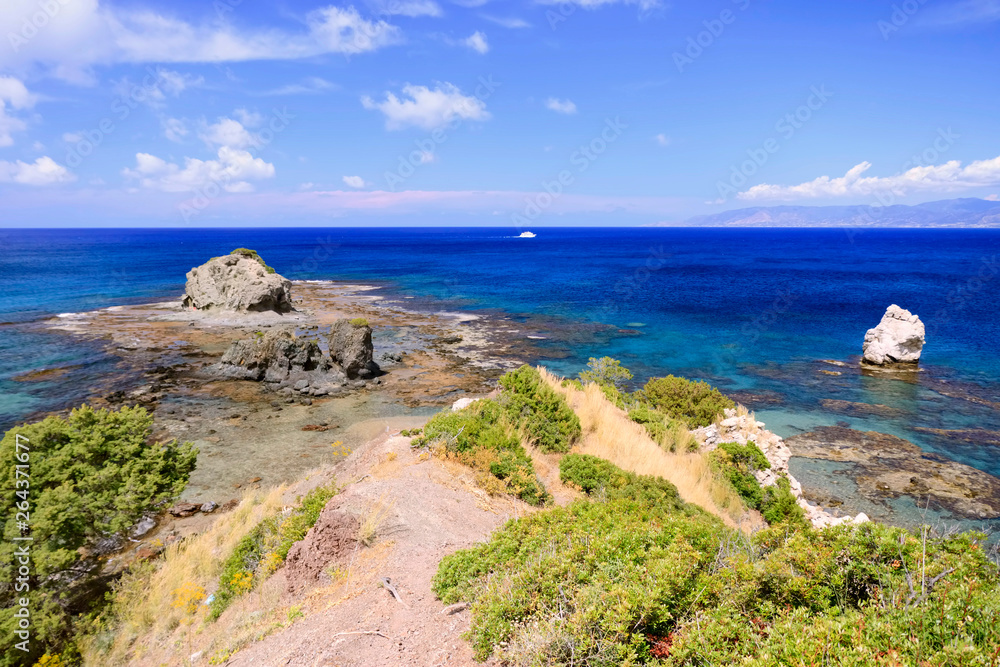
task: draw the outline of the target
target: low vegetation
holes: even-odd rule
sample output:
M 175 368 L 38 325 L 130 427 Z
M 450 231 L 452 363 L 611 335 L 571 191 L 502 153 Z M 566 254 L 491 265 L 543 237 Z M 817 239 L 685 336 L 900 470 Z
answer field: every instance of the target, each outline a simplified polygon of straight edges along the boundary
M 0 639 L 6 648 L 0 666 L 32 664 L 44 654 L 74 656 L 72 616 L 84 612 L 103 597 L 105 581 L 100 574 L 102 549 L 115 549 L 126 542 L 129 530 L 148 513 L 156 513 L 182 492 L 195 465 L 197 450 L 189 443 L 151 442 L 152 418 L 143 408 L 97 409 L 85 406 L 72 411 L 67 418 L 53 417 L 9 430 L 0 442 L 0 487 L 6 490 L 0 502 L 5 524 L 0 556 Z M 25 544 L 14 539 L 30 536 L 30 572 L 21 582 L 31 593 L 32 650 L 26 653 L 12 648 L 18 641 L 17 601 L 22 597 L 15 586 L 15 550 Z
M 369 321 L 365 318 L 361 317 L 357 317 L 350 320 L 351 325 L 356 328 L 360 328 L 369 326 Z
M 633 379 L 633 375 L 627 368 L 621 367 L 621 361 L 608 357 L 590 358 L 588 362 L 588 369 L 579 373 L 579 378 L 582 383 L 596 383 L 603 386 L 612 386 L 619 390 L 623 388 L 625 384 Z
M 713 466 L 720 474 L 726 478 L 748 507 L 759 510 L 769 524 L 788 522 L 804 525 L 806 521 L 804 511 L 798 504 L 791 491 L 789 479 L 783 474 L 779 476 L 776 486 L 762 487 L 754 473 L 758 471 L 770 470 L 771 466 L 764 454 L 752 441 L 744 445 L 737 443 L 721 443 L 710 455 Z
M 587 491 L 589 498 L 509 522 L 486 543 L 445 557 L 432 584 L 443 602 L 472 601 L 471 640 L 479 660 L 495 655 L 509 665 L 821 665 L 1000 665 L 1000 574 L 983 552 L 982 535 L 971 533 L 943 539 L 874 524 L 823 529 L 782 525 L 748 536 L 681 502 L 675 489 L 663 480 L 631 474 L 599 459 L 569 454 L 560 465 L 562 478 Z
M 217 587 L 210 605 L 210 619 L 217 619 L 235 599 L 251 590 L 262 580 L 267 578 L 283 565 L 290 549 L 295 543 L 304 538 L 309 529 L 314 525 L 326 504 L 336 493 L 336 487 L 332 484 L 314 489 L 304 496 L 297 507 L 284 510 L 280 513 L 263 519 L 242 539 L 222 565 Z
M 691 429 L 710 425 L 728 409 L 735 408 L 735 403 L 707 383 L 668 375 L 666 377 L 650 379 L 644 387 L 636 394 L 639 402 L 672 418 L 683 420 Z
M 539 480 L 531 458 L 523 445 L 527 443 L 546 453 L 566 453 L 582 433 L 579 419 L 563 398 L 548 386 L 537 369 L 524 366 L 505 375 L 499 380 L 504 392 L 495 400 L 480 400 L 459 411 L 445 410 L 434 417 L 424 426 L 423 435 L 412 441 L 415 447 L 427 445 L 437 449 L 444 456 L 455 459 L 481 472 L 480 484 L 491 491 L 509 493 L 531 504 L 542 505 L 551 498 Z
M 231 251 L 230 255 L 238 255 L 252 259 L 260 263 L 268 273 L 272 274 L 276 273 L 274 269 L 268 265 L 266 263 L 255 250 L 244 248 L 238 248 Z

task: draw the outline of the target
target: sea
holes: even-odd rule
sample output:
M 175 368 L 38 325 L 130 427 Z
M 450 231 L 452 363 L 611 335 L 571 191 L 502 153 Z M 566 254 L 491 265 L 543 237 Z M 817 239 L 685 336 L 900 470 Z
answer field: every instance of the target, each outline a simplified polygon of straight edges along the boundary
M 254 248 L 281 274 L 293 280 L 333 280 L 372 284 L 416 307 L 487 314 L 520 320 L 535 332 L 536 362 L 566 376 L 575 376 L 591 357 L 613 356 L 634 373 L 636 387 L 652 376 L 671 374 L 704 380 L 749 401 L 769 429 L 784 437 L 838 423 L 899 436 L 931 451 L 1000 477 L 1000 446 L 962 441 L 917 429 L 1000 429 L 1000 229 L 944 229 L 538 228 L 534 238 L 520 238 L 513 228 L 434 228 L 373 228 L 0 230 L 0 431 L 41 412 L 67 407 L 86 397 L 88 384 L 113 370 L 116 360 L 96 345 L 36 326 L 57 315 L 180 297 L 188 269 L 238 247 Z M 920 375 L 956 389 L 945 396 L 924 382 L 909 382 L 856 372 L 865 331 L 877 324 L 890 303 L 918 314 L 928 329 Z M 823 407 L 830 400 L 889 406 L 883 414 L 840 415 Z M 67 372 L 46 382 L 18 382 L 13 378 L 31 371 L 64 367 Z

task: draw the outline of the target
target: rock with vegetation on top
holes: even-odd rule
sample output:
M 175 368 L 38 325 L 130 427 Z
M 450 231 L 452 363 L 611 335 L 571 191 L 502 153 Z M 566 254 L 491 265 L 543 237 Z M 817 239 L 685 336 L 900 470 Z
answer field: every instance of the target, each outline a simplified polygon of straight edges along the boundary
M 362 318 L 356 318 L 352 320 L 344 319 L 336 320 L 331 326 L 329 338 L 329 350 L 331 358 L 346 374 L 350 379 L 370 377 L 379 371 L 379 367 L 373 360 L 372 330 L 367 321 Z
M 221 362 L 215 368 L 219 375 L 229 379 L 241 379 L 279 383 L 293 380 L 297 383 L 303 382 L 303 388 L 310 386 L 310 376 L 325 374 L 330 368 L 330 362 L 325 358 L 316 341 L 297 338 L 287 331 L 270 331 L 263 334 L 257 334 L 251 338 L 234 342 L 223 356 Z
M 273 311 L 281 313 L 292 311 L 291 282 L 266 265 L 255 251 L 241 248 L 226 256 L 214 258 L 188 272 L 183 305 L 201 310 L 219 310 L 239 312 Z
M 896 364 L 917 364 L 925 341 L 925 328 L 919 317 L 893 303 L 887 310 L 878 326 L 867 331 L 863 345 L 863 363 L 881 366 Z

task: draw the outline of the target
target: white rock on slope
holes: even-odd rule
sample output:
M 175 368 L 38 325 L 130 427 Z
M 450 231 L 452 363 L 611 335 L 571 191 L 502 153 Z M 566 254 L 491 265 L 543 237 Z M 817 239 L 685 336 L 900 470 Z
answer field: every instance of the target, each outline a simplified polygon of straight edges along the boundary
M 925 340 L 925 328 L 919 317 L 894 304 L 887 309 L 878 326 L 867 331 L 863 345 L 863 361 L 868 364 L 879 365 L 898 363 L 918 363 Z
M 750 415 L 739 415 L 736 410 L 726 409 L 724 418 L 720 423 L 697 429 L 693 433 L 704 451 L 712 451 L 721 443 L 735 442 L 744 445 L 748 442 L 754 442 L 763 453 L 771 465 L 769 470 L 755 472 L 755 476 L 760 484 L 764 487 L 777 485 L 780 474 L 787 476 L 791 491 L 812 525 L 818 528 L 849 523 L 860 524 L 869 521 L 867 515 L 861 513 L 854 517 L 848 516 L 838 517 L 815 505 L 808 503 L 802 496 L 802 485 L 788 472 L 788 462 L 791 456 L 790 450 L 779 436 L 767 430 L 764 423 L 756 420 Z

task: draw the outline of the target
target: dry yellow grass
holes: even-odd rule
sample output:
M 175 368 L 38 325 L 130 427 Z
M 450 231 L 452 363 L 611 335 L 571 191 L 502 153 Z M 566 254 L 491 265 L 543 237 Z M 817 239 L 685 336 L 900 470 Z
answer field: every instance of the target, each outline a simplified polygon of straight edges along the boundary
M 572 386 L 562 387 L 561 380 L 543 368 L 539 368 L 543 378 L 557 392 L 565 397 L 580 419 L 584 435 L 574 451 L 599 457 L 609 461 L 621 468 L 638 474 L 659 476 L 674 484 L 683 500 L 698 505 L 723 519 L 727 525 L 751 528 L 756 522 L 734 490 L 714 474 L 705 455 L 699 452 L 668 452 L 653 441 L 642 426 L 630 420 L 625 412 L 610 403 L 597 385 L 589 384 L 581 391 Z M 690 433 L 679 433 L 678 438 L 691 438 Z
M 173 655 L 187 649 L 186 625 L 194 627 L 194 650 L 214 644 L 217 636 L 222 637 L 229 631 L 223 623 L 204 624 L 209 608 L 200 602 L 187 606 L 174 606 L 177 592 L 199 588 L 214 591 L 224 561 L 244 536 L 264 518 L 281 510 L 287 486 L 281 486 L 262 491 L 251 491 L 233 511 L 218 518 L 206 532 L 168 547 L 160 561 L 124 576 L 115 601 L 119 624 L 116 628 L 85 637 L 81 646 L 85 665 L 123 665 L 160 664 L 156 656 Z

